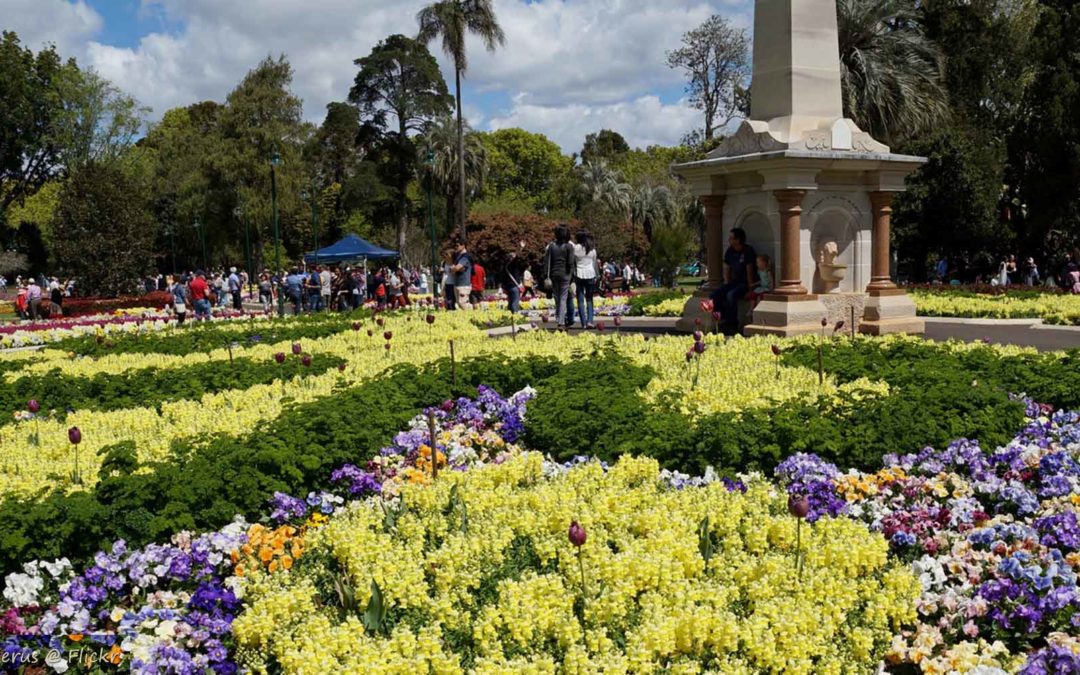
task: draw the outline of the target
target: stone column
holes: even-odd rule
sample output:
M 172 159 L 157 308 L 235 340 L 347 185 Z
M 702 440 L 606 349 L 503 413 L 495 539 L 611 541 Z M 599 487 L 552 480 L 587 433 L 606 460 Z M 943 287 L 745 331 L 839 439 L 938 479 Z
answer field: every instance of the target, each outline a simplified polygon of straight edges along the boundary
M 725 195 L 707 195 L 698 198 L 705 210 L 706 246 L 706 260 L 708 276 L 704 288 L 715 289 L 723 285 L 723 255 L 724 251 L 723 230 L 723 208 L 725 201 Z
M 778 201 L 781 219 L 780 248 L 781 265 L 780 270 L 780 279 L 774 292 L 779 295 L 790 296 L 807 295 L 808 291 L 801 283 L 800 243 L 801 211 L 801 203 L 805 194 L 805 190 L 778 190 L 773 193 Z
M 892 210 L 891 206 L 894 196 L 893 192 L 875 191 L 869 193 L 872 209 L 873 224 L 872 235 L 871 279 L 866 291 L 878 291 L 896 288 L 890 277 L 890 234 Z

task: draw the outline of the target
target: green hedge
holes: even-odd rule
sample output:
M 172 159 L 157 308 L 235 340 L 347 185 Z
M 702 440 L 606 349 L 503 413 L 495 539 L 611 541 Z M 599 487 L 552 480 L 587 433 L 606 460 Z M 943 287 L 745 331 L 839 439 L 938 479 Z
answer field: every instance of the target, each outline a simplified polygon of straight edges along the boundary
M 160 333 L 141 334 L 137 333 L 119 334 L 100 339 L 92 335 L 68 338 L 48 346 L 87 357 L 128 353 L 182 355 L 207 352 L 225 347 L 231 343 L 241 346 L 258 343 L 273 343 L 290 340 L 323 338 L 348 329 L 354 321 L 370 318 L 370 311 L 359 310 L 348 314 L 315 314 L 292 317 L 287 321 L 265 320 L 251 321 L 247 327 L 238 330 L 236 320 L 224 325 L 214 322 L 200 322 L 190 321 L 183 326 L 169 329 Z
M 656 292 L 640 293 L 629 297 L 628 302 L 629 309 L 627 315 L 634 316 L 643 316 L 645 307 L 657 305 L 667 300 L 678 298 L 688 298 L 687 293 L 675 290 L 666 290 Z
M 559 369 L 556 361 L 541 359 L 517 361 L 493 357 L 463 361 L 457 365 L 457 382 L 453 385 L 448 358 L 422 368 L 400 364 L 379 378 L 316 401 L 292 407 L 272 423 L 245 436 L 178 441 L 169 460 L 138 466 L 131 443 L 107 447 L 99 481 L 90 491 L 67 494 L 57 490 L 29 498 L 10 498 L 0 503 L 0 571 L 10 572 L 28 560 L 67 556 L 73 560 L 85 560 L 106 543 L 122 537 L 134 546 L 165 539 L 179 530 L 205 531 L 224 526 L 238 513 L 254 520 L 265 514 L 267 501 L 274 491 L 302 494 L 329 486 L 330 471 L 348 462 L 364 462 L 392 440 L 422 408 L 456 396 L 474 396 L 481 382 L 508 393 L 546 379 Z
M 66 375 L 58 367 L 42 375 L 25 376 L 12 381 L 0 380 L 0 410 L 23 410 L 30 399 L 38 400 L 43 411 L 53 411 L 62 416 L 67 409 L 105 411 L 139 407 L 153 407 L 159 409 L 166 402 L 199 398 L 204 395 L 230 389 L 246 389 L 256 385 L 269 383 L 278 378 L 290 379 L 300 375 L 318 375 L 338 366 L 345 359 L 314 353 L 310 367 L 303 366 L 300 357 L 290 355 L 282 365 L 268 359 L 235 358 L 233 363 L 226 361 L 204 361 L 178 368 L 161 369 L 149 368 L 111 374 L 100 373 L 88 378 Z M 0 425 L 14 421 L 14 416 L 1 416 Z

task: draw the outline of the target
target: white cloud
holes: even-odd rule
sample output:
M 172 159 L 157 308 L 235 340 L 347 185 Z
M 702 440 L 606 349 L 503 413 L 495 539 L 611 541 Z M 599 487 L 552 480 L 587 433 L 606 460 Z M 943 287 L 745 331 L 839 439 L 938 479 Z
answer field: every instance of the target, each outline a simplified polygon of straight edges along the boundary
M 519 127 L 544 134 L 561 146 L 565 153 L 579 152 L 586 134 L 606 127 L 623 135 L 632 147 L 644 147 L 657 144 L 667 145 L 676 144 L 685 133 L 701 123 L 701 113 L 682 101 L 674 104 L 663 104 L 657 96 L 648 95 L 626 102 L 598 105 L 576 104 L 543 106 L 517 101 L 509 115 L 492 119 L 490 125 L 492 129 Z
M 46 44 L 54 44 L 63 56 L 81 56 L 87 39 L 98 33 L 104 25 L 103 18 L 82 0 L 71 2 L 67 0 L 0 0 L 0 28 L 16 32 L 24 46 L 37 50 Z
M 663 104 L 656 94 L 678 90 L 682 76 L 665 65 L 665 51 L 678 46 L 681 34 L 714 13 L 722 13 L 742 26 L 750 26 L 750 0 L 495 0 L 496 12 L 507 35 L 507 44 L 492 55 L 470 38 L 470 62 L 465 85 L 465 114 L 477 129 L 517 125 L 548 134 L 568 151 L 579 149 L 585 133 L 604 127 L 616 128 L 635 144 L 676 142 L 696 122 L 696 114 L 683 103 Z M 35 40 L 53 40 L 152 109 L 155 120 L 170 108 L 208 99 L 221 101 L 249 70 L 268 55 L 286 54 L 295 69 L 293 89 L 303 100 L 307 119 L 320 122 L 328 102 L 345 99 L 356 72 L 353 60 L 368 53 L 377 41 L 393 33 L 416 34 L 416 13 L 428 0 L 141 0 L 141 16 L 164 15 L 152 25 L 179 26 L 178 30 L 144 34 L 132 49 L 91 41 L 102 25 L 100 17 L 81 0 L 0 0 L 0 16 L 17 15 L 15 24 Z M 479 105 L 477 92 L 503 92 L 512 102 L 508 110 Z M 452 89 L 453 72 L 437 41 L 431 46 Z

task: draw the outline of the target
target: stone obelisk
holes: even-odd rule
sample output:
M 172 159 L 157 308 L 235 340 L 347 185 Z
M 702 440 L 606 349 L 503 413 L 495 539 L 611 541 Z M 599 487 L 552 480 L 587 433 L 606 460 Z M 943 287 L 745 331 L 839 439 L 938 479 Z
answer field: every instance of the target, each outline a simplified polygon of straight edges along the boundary
M 922 324 L 914 316 L 914 305 L 889 279 L 889 225 L 892 195 L 904 189 L 904 178 L 926 160 L 918 157 L 896 155 L 843 115 L 840 57 L 835 0 L 756 0 L 755 7 L 751 116 L 703 160 L 673 167 L 688 183 L 705 207 L 709 277 L 695 299 L 688 303 L 679 327 L 690 328 L 700 316 L 699 301 L 724 283 L 723 256 L 727 231 L 737 226 L 747 231 L 750 244 L 759 252 L 770 251 L 777 266 L 775 287 L 756 308 L 744 333 L 790 335 L 821 330 L 822 317 L 832 326 L 837 305 L 865 307 L 864 332 L 922 331 Z M 817 262 L 826 250 L 832 258 Z

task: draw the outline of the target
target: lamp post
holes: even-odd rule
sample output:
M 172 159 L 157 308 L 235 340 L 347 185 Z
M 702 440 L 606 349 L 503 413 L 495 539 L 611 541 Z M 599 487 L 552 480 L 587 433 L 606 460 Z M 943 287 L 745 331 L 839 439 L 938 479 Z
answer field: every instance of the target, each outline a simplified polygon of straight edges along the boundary
M 204 272 L 208 271 L 207 256 L 206 247 L 205 230 L 203 225 L 197 217 L 194 222 L 194 226 L 199 233 L 202 253 L 202 266 Z
M 303 190 L 301 194 L 302 199 L 311 201 L 314 244 L 314 265 L 318 268 L 319 260 L 319 218 L 317 196 L 313 182 L 312 192 L 309 193 L 307 190 Z
M 252 259 L 250 245 L 249 220 L 243 207 L 239 205 L 234 208 L 234 216 L 243 223 L 245 236 L 245 270 L 247 274 L 248 282 L 248 290 L 250 295 L 253 277 L 252 268 Z
M 434 151 L 429 148 L 425 164 L 428 170 L 427 193 L 428 219 L 431 238 L 431 258 L 432 264 L 430 274 L 430 279 L 433 305 L 438 301 L 437 290 L 437 285 L 435 282 L 436 268 L 438 263 L 435 228 L 433 213 L 433 177 Z
M 284 317 L 284 280 L 282 276 L 280 249 L 279 222 L 277 204 L 276 175 L 276 168 L 282 161 L 276 147 L 272 150 L 270 158 L 271 179 L 272 217 L 273 231 L 275 246 L 275 264 L 278 281 L 278 317 Z

